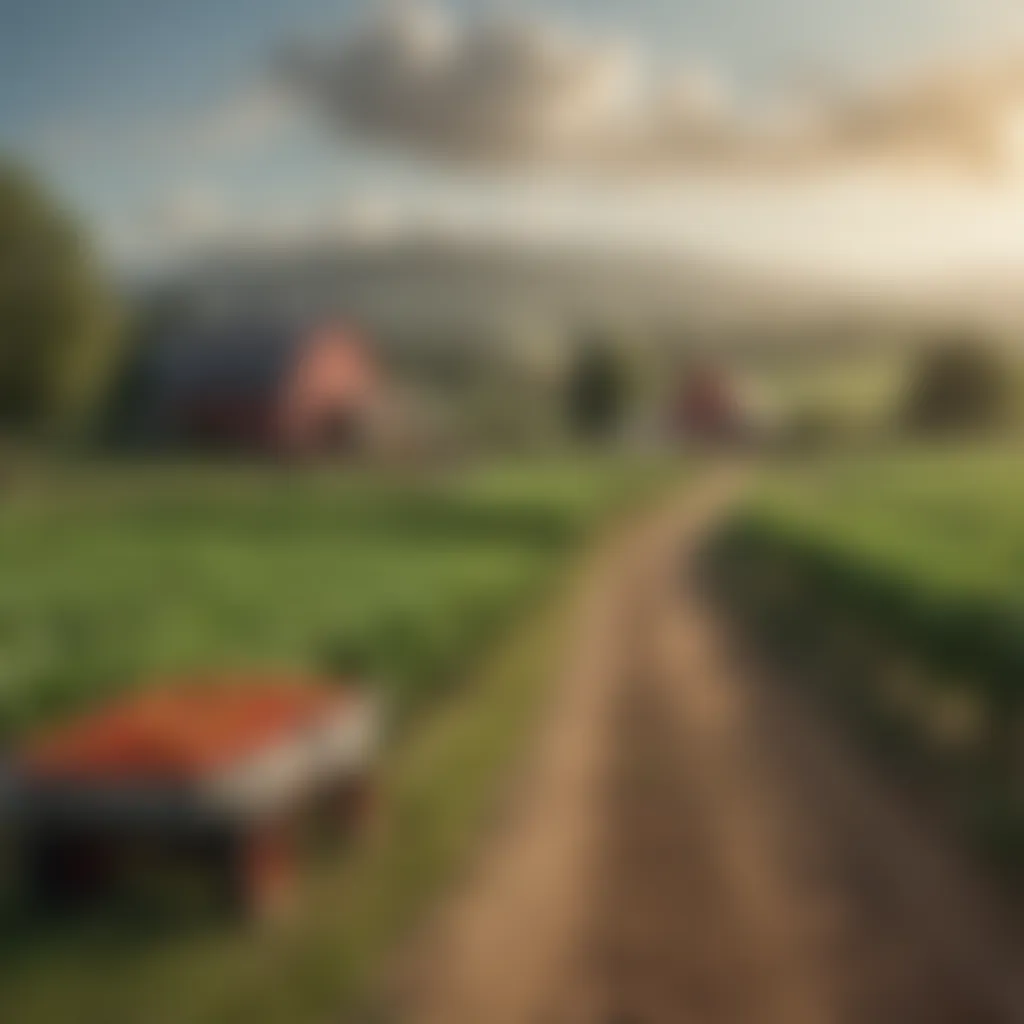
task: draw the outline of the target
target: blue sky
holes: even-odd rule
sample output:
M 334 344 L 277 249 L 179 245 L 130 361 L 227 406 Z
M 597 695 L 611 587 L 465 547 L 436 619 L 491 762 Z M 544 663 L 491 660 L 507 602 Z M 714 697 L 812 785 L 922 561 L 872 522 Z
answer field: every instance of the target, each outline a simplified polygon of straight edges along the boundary
M 371 0 L 0 0 L 0 147 L 33 162 L 101 233 L 112 235 L 165 203 L 191 202 L 198 215 L 227 196 L 243 209 L 294 203 L 343 205 L 345 198 L 484 195 L 490 186 L 478 172 L 439 167 L 303 124 L 280 138 L 243 147 L 209 146 L 201 128 L 263 79 L 272 54 L 289 38 L 339 36 Z M 499 5 L 478 0 L 461 0 L 444 5 L 454 12 L 527 11 L 586 37 L 626 38 L 653 65 L 669 69 L 683 62 L 725 71 L 732 83 L 748 92 L 812 72 L 854 78 L 879 71 L 914 67 L 938 57 L 959 59 L 992 51 L 1024 51 L 1024 4 L 1016 0 L 555 0 Z M 496 196 L 509 193 L 504 179 L 494 189 Z
M 57 119 L 82 111 L 140 111 L 200 99 L 251 68 L 285 36 L 337 25 L 350 14 L 374 5 L 371 0 L 0 0 L 0 130 L 5 139 L 25 139 L 41 119 Z M 755 76 L 783 71 L 793 65 L 857 66 L 872 61 L 891 63 L 969 44 L 984 44 L 1024 34 L 1024 7 L 1015 0 L 639 0 L 537 0 L 501 5 L 483 0 L 462 0 L 446 5 L 452 9 L 533 11 L 593 29 L 628 33 L 666 56 L 707 55 Z

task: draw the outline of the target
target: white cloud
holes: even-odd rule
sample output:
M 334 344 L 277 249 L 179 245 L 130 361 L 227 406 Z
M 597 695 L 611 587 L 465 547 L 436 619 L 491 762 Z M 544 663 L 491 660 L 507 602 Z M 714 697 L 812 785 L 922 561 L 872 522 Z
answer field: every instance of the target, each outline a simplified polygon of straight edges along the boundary
M 562 166 L 604 170 L 719 168 L 755 173 L 859 164 L 973 170 L 998 168 L 1006 157 L 1004 124 L 1007 111 L 1024 105 L 1024 59 L 938 68 L 879 85 L 812 95 L 809 91 L 773 96 L 748 110 L 729 101 L 728 78 L 697 66 L 663 70 L 641 52 L 622 43 L 575 35 L 539 19 L 481 17 L 460 22 L 432 7 L 415 3 L 387 6 L 336 39 L 314 43 L 290 54 L 285 63 L 294 90 L 337 129 L 432 159 L 503 167 Z
M 285 66 L 296 89 L 340 127 L 374 140 L 440 158 L 486 164 L 568 163 L 582 157 L 598 160 L 624 158 L 655 143 L 662 133 L 683 149 L 715 133 L 720 113 L 720 88 L 706 73 L 682 72 L 655 84 L 648 80 L 648 68 L 633 50 L 620 43 L 579 38 L 539 20 L 486 18 L 460 25 L 434 9 L 415 4 L 388 7 L 334 43 L 312 45 L 290 55 Z

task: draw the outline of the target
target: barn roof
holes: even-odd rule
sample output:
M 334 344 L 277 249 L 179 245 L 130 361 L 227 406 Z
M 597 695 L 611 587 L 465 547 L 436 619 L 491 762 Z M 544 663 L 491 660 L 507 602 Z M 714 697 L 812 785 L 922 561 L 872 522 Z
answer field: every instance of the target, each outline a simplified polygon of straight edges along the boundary
M 267 677 L 245 680 L 183 680 L 131 697 L 37 736 L 23 748 L 17 762 L 31 777 L 46 781 L 72 783 L 184 783 L 199 781 L 255 755 L 306 730 L 346 705 L 352 696 L 320 679 Z

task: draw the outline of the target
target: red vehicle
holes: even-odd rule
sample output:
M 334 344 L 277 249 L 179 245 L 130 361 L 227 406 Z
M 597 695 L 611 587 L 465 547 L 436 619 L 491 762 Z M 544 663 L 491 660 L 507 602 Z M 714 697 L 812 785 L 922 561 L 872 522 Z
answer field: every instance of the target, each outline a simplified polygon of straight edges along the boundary
M 23 844 L 26 880 L 33 895 L 48 902 L 76 902 L 107 891 L 125 874 L 172 864 L 201 868 L 237 910 L 258 914 L 277 904 L 293 887 L 298 835 L 308 823 L 347 825 L 365 804 L 381 725 L 374 701 L 360 692 L 318 679 L 248 678 L 188 680 L 153 688 L 32 738 L 14 757 L 7 785 L 8 803 Z

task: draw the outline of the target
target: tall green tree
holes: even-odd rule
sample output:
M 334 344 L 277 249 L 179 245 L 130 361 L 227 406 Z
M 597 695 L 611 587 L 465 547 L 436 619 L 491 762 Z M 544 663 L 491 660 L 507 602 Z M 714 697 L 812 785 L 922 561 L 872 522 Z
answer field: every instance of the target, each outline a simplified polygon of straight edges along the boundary
M 621 353 L 601 338 L 592 337 L 585 340 L 579 348 L 569 368 L 566 386 L 566 410 L 570 428 L 581 438 L 592 441 L 604 440 L 611 436 L 621 424 L 626 411 L 629 389 L 629 372 Z
M 1005 423 L 1011 412 L 1014 393 L 1014 369 L 1000 352 L 980 339 L 968 335 L 954 336 L 941 340 L 922 354 L 913 370 L 903 414 L 906 425 L 912 430 L 928 433 L 946 433 L 993 428 Z
M 37 181 L 20 168 L 0 164 L 0 427 L 8 431 L 36 432 L 81 427 L 103 388 L 115 354 L 118 320 L 114 296 L 105 286 L 83 233 Z

